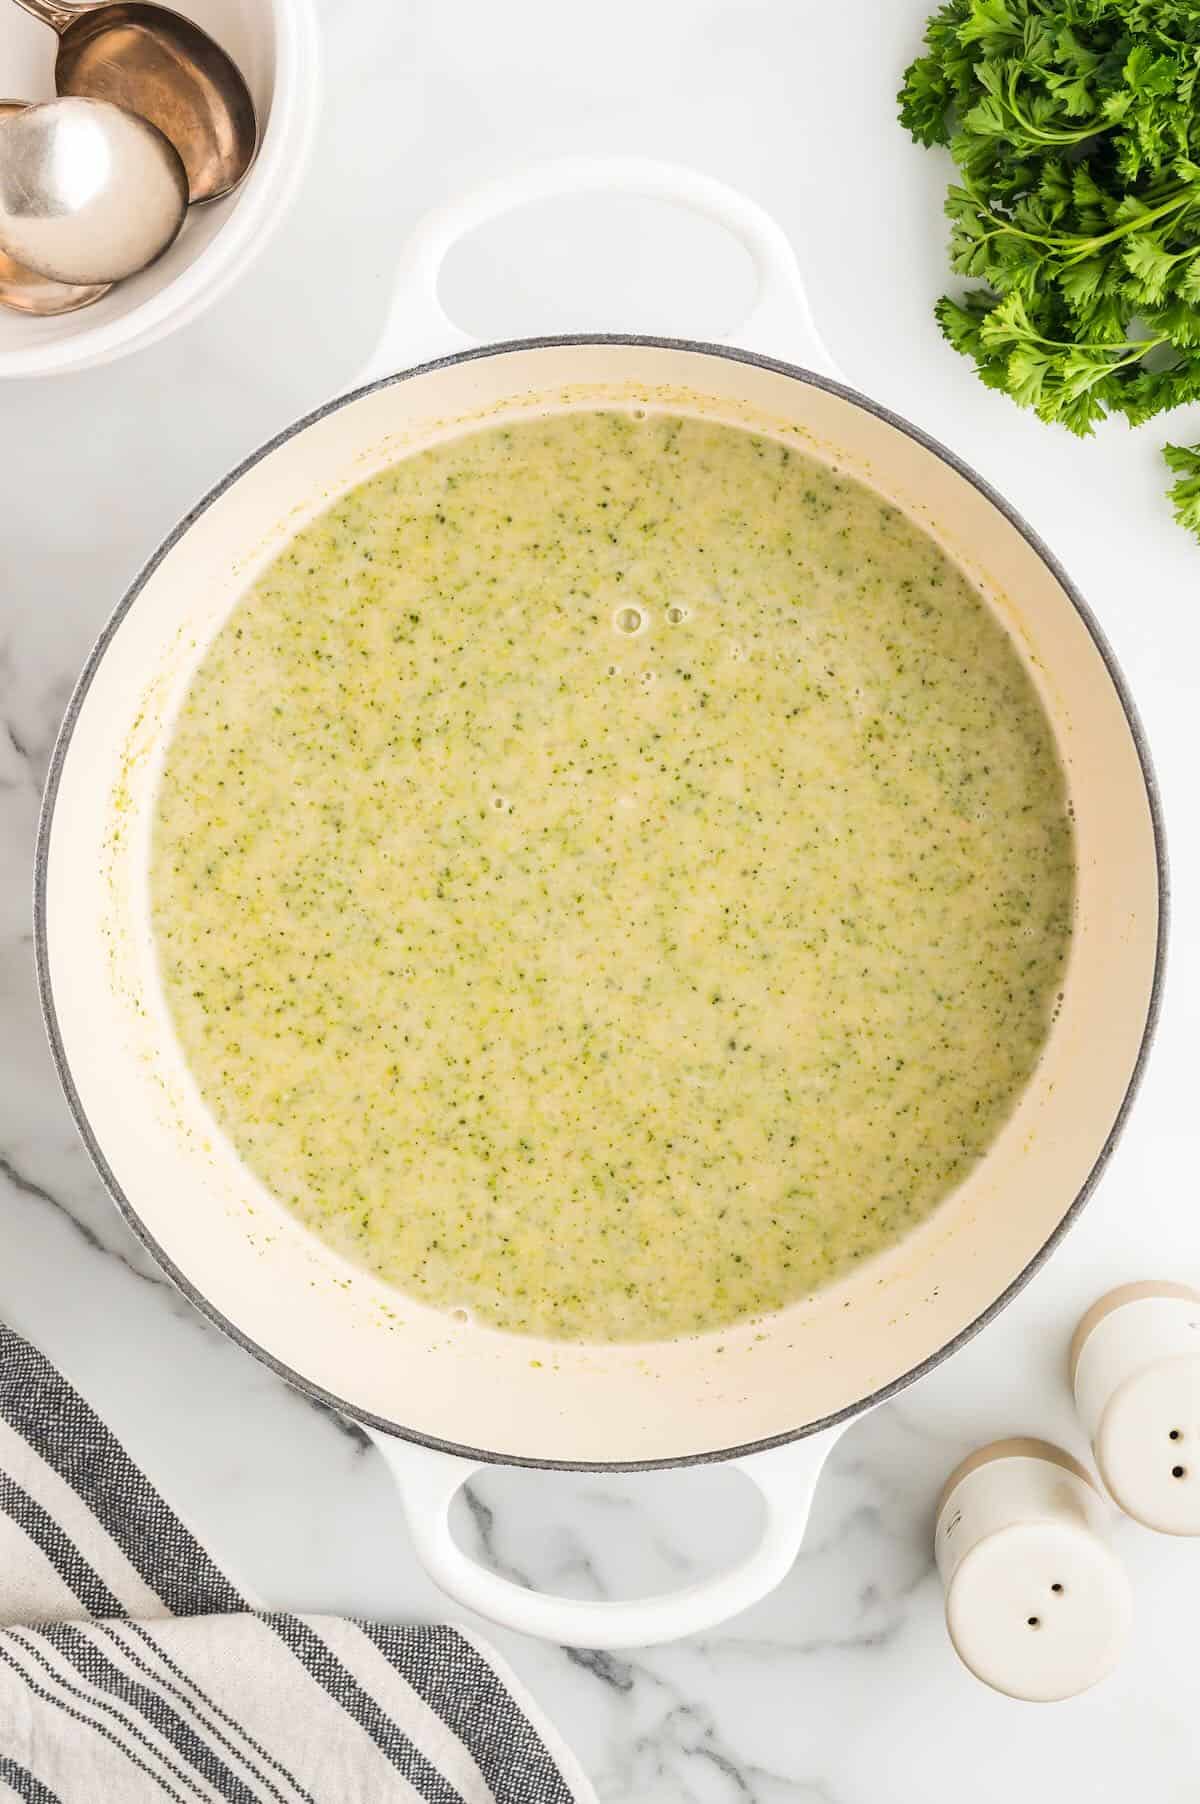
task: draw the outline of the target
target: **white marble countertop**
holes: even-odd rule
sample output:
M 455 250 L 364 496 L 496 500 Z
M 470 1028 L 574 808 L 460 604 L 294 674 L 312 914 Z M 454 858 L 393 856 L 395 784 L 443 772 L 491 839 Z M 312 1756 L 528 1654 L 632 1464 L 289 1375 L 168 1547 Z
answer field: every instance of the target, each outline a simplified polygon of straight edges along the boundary
M 1200 1716 L 1194 1628 L 1200 1606 L 1200 1549 L 1119 1525 L 1116 1543 L 1136 1582 L 1135 1641 L 1117 1674 L 1084 1699 L 1039 1709 L 999 1698 L 968 1679 L 948 1649 L 930 1554 L 931 1506 L 947 1469 L 971 1446 L 1002 1433 L 1041 1433 L 1081 1451 L 1063 1375 L 1066 1340 L 1079 1311 L 1112 1282 L 1158 1273 L 1200 1279 L 1196 1034 L 1200 1029 L 1200 826 L 1195 797 L 1200 550 L 1169 522 L 1156 446 L 1165 436 L 1200 438 L 1200 412 L 1132 434 L 1117 426 L 1084 445 L 1044 428 L 983 388 L 940 341 L 929 309 L 944 280 L 941 161 L 912 147 L 893 122 L 892 92 L 918 38 L 926 0 L 619 0 L 588 10 L 553 1 L 326 0 L 328 105 L 301 203 L 252 275 L 207 317 L 166 344 L 107 370 L 0 390 L 0 1055 L 0 1313 L 66 1369 L 236 1572 L 272 1604 L 404 1617 L 437 1615 L 444 1605 L 415 1565 L 382 1464 L 359 1438 L 212 1332 L 148 1265 L 105 1197 L 70 1124 L 43 1041 L 32 976 L 29 883 L 38 796 L 55 729 L 73 678 L 103 620 L 149 549 L 214 478 L 280 425 L 351 379 L 379 329 L 397 242 L 423 208 L 517 157 L 573 150 L 635 150 L 690 162 L 745 189 L 772 209 L 799 246 L 819 324 L 848 378 L 950 442 L 1013 499 L 1071 569 L 1107 630 L 1143 712 L 1161 778 L 1175 874 L 1173 955 L 1159 1040 L 1131 1127 L 1081 1222 L 1017 1303 L 950 1363 L 846 1434 L 823 1478 L 804 1555 L 775 1597 L 710 1636 L 651 1653 L 595 1656 L 499 1637 L 609 1800 L 864 1804 L 1006 1804 L 1013 1797 L 1192 1804 L 1200 1793 Z M 715 231 L 607 199 L 552 242 L 543 214 L 490 231 L 456 257 L 447 282 L 463 322 L 491 335 L 604 326 L 711 336 L 733 324 L 745 302 L 746 270 Z M 750 1536 L 751 1504 L 728 1472 L 620 1478 L 495 1472 L 476 1484 L 465 1532 L 531 1581 L 599 1596 L 653 1590 L 729 1558 Z

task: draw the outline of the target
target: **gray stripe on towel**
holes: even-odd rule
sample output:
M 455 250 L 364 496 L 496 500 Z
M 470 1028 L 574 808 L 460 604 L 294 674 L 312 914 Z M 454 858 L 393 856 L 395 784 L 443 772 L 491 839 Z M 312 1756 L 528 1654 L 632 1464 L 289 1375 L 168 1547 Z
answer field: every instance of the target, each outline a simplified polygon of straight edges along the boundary
M 159 1786 L 161 1790 L 180 1804 L 188 1804 L 183 1794 L 170 1785 L 162 1775 L 154 1771 L 122 1738 L 106 1725 L 72 1705 L 64 1698 L 49 1690 L 20 1665 L 4 1642 L 9 1639 L 27 1653 L 37 1653 L 24 1638 L 7 1631 L 0 1637 L 0 1658 L 15 1670 L 33 1694 L 107 1740 Z M 82 1698 L 86 1695 L 68 1686 L 73 1696 Z M 146 1746 L 158 1757 L 147 1741 Z M 40 1664 L 47 1665 L 43 1657 Z
M 121 1626 L 128 1633 L 137 1635 L 157 1655 L 168 1672 L 172 1672 L 182 1685 L 189 1685 L 202 1704 L 209 1710 L 236 1735 L 240 1735 L 246 1746 L 253 1749 L 267 1765 L 272 1767 L 305 1804 L 319 1804 L 309 1791 L 305 1791 L 299 1779 L 291 1772 L 259 1743 L 241 1723 L 236 1723 L 235 1719 L 202 1689 L 190 1672 L 184 1672 L 178 1661 L 172 1660 L 170 1655 L 155 1638 L 143 1622 L 126 1622 Z M 247 1766 L 252 1763 L 242 1756 Z M 275 1791 L 268 1778 L 267 1783 Z M 164 1686 L 169 1681 L 163 1680 Z
M 12 1330 L 0 1325 L 0 1367 L 5 1377 L 0 1389 L 0 1413 L 82 1498 L 149 1587 L 175 1615 L 237 1611 L 246 1604 L 205 1550 L 144 1477 L 109 1430 L 46 1359 Z
M 557 1765 L 527 1718 L 512 1709 L 512 1700 L 495 1673 L 464 1638 L 448 1625 L 398 1625 L 363 1623 L 357 1625 L 468 1750 L 497 1800 L 507 1804 L 575 1804 Z M 422 1648 L 434 1650 L 432 1660 L 422 1657 Z
M 0 1469 L 0 1508 L 29 1536 L 77 1599 L 85 1611 L 94 1616 L 124 1616 L 125 1612 L 119 1600 L 45 1508 Z
M 138 1623 L 126 1622 L 118 1625 L 103 1623 L 97 1625 L 123 1655 L 179 1702 L 196 1720 L 200 1730 L 211 1735 L 228 1754 L 252 1771 L 256 1782 L 262 1784 L 280 1804 L 287 1804 L 286 1797 L 252 1755 L 257 1755 L 283 1778 L 294 1793 L 309 1804 L 317 1804 L 280 1762 L 270 1755 L 201 1689 L 197 1682 L 180 1668 Z M 192 1699 L 162 1671 L 157 1670 L 123 1639 L 122 1630 L 142 1640 L 150 1654 L 158 1660 L 160 1666 L 177 1676 L 196 1696 Z M 226 1725 L 253 1753 L 244 1752 L 215 1722 L 205 1719 L 203 1709 Z
M 324 1641 L 306 1624 L 292 1615 L 272 1614 L 262 1616 L 315 1681 L 346 1711 L 428 1804 L 463 1804 L 461 1795 L 428 1760 L 372 1696 L 362 1688 Z
M 0 1753 L 0 1780 L 6 1782 L 24 1804 L 61 1804 L 61 1799 L 25 1768 L 9 1757 Z
M 118 1700 L 131 1711 L 138 1710 L 144 1719 L 209 1785 L 231 1804 L 261 1804 L 261 1796 L 256 1794 L 222 1760 L 158 1691 L 139 1682 L 116 1666 L 86 1633 L 69 1623 L 46 1626 L 40 1633 L 98 1691 Z

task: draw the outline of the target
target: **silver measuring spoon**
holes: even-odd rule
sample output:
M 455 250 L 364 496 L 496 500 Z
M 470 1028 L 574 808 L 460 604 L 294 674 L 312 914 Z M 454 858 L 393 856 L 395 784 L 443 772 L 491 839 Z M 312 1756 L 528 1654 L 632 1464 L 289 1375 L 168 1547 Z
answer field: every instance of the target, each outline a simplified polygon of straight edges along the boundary
M 152 262 L 175 240 L 188 206 L 188 183 L 182 161 L 171 143 L 149 122 L 106 101 L 68 97 L 25 107 L 0 119 L 0 250 L 25 267 L 56 282 L 81 285 L 110 283 L 135 273 Z
M 47 317 L 68 313 L 87 306 L 107 293 L 110 285 L 106 283 L 78 285 L 57 282 L 32 270 L 0 251 L 0 306 L 28 314 Z M 0 99 L 0 120 L 25 109 L 26 102 Z

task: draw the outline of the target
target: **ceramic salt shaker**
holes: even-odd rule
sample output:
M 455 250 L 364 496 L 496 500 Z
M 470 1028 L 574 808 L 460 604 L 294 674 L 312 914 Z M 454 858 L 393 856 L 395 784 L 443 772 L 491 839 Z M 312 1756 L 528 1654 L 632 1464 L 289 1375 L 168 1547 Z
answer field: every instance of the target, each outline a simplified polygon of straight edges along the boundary
M 1101 1680 L 1115 1665 L 1128 1633 L 1133 1613 L 1128 1579 L 1107 1541 L 1110 1513 L 1101 1493 L 1084 1468 L 1067 1453 L 1039 1439 L 1017 1438 L 993 1443 L 976 1451 L 949 1476 L 938 1506 L 934 1552 L 944 1588 L 948 1634 L 961 1660 L 982 1682 L 1014 1698 L 1045 1703 L 1074 1696 Z
M 1081 1320 L 1071 1346 L 1071 1374 L 1077 1408 L 1105 1485 L 1122 1510 L 1148 1528 L 1173 1535 L 1200 1535 L 1200 1292 L 1170 1280 L 1128 1284 L 1099 1299 Z

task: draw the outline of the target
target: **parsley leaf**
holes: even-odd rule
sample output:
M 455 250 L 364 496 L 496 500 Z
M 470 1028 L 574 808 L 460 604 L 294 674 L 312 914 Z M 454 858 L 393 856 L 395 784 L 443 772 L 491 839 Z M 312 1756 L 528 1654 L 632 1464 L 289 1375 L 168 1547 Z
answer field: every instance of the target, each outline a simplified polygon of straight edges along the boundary
M 1164 448 L 1163 454 L 1169 468 L 1178 476 L 1169 493 L 1177 520 L 1200 539 L 1200 446 L 1185 447 L 1168 444 Z
M 975 287 L 938 303 L 937 319 L 950 345 L 973 360 L 982 380 L 1045 419 L 1084 435 L 1114 412 L 1136 425 L 1173 406 L 1200 399 L 1200 0 L 946 0 L 926 24 L 923 52 L 908 69 L 899 98 L 901 121 L 919 143 L 948 147 L 960 174 L 947 196 L 952 268 Z M 1170 493 L 1179 519 L 1200 533 L 1200 453 L 1170 447 L 1167 458 L 1180 477 Z

